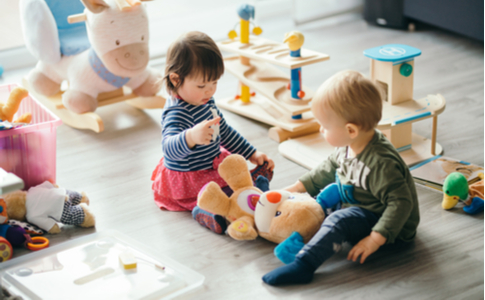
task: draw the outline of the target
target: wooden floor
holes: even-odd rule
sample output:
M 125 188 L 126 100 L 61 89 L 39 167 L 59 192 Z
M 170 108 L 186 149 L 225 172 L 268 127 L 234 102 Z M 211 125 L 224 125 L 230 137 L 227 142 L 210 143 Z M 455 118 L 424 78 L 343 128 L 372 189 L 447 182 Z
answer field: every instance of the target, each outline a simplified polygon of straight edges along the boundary
M 363 265 L 345 260 L 349 246 L 321 266 L 311 284 L 276 288 L 264 284 L 261 279 L 264 274 L 283 264 L 273 255 L 274 244 L 262 239 L 254 241 L 240 242 L 213 233 L 197 224 L 189 213 L 160 211 L 152 200 L 150 175 L 162 155 L 160 140 L 160 110 L 138 110 L 123 103 L 98 109 L 105 124 L 105 131 L 99 134 L 72 129 L 62 124 L 57 130 L 57 182 L 68 189 L 85 191 L 91 199 L 91 206 L 97 218 L 96 229 L 82 229 L 65 226 L 60 234 L 49 237 L 54 245 L 94 232 L 115 229 L 184 264 L 205 276 L 204 288 L 193 298 L 198 299 L 422 299 L 484 299 L 484 228 L 483 213 L 475 216 L 466 215 L 460 207 L 447 211 L 441 210 L 441 193 L 418 187 L 421 221 L 415 243 L 410 247 L 395 253 L 378 253 L 372 256 Z M 440 115 L 437 139 L 444 149 L 444 154 L 484 166 L 484 67 L 483 44 L 454 34 L 431 28 L 410 32 L 368 26 L 358 15 L 347 15 L 340 18 L 309 23 L 296 28 L 304 33 L 306 48 L 329 54 L 331 60 L 302 68 L 302 77 L 306 86 L 315 89 L 332 74 L 344 69 L 353 69 L 369 75 L 369 59 L 361 54 L 365 49 L 389 43 L 401 43 L 422 49 L 422 55 L 415 60 L 415 98 L 440 92 L 447 100 L 446 110 Z M 258 148 L 272 157 L 276 164 L 275 175 L 271 184 L 272 189 L 282 188 L 292 183 L 308 170 L 284 158 L 278 152 L 278 144 L 267 137 L 268 126 L 225 111 L 226 120 Z M 286 15 L 261 22 L 265 38 L 281 41 L 285 32 L 296 29 Z M 220 82 L 216 97 L 229 97 L 237 91 L 237 80 L 231 74 L 225 74 Z M 0 84 L 19 81 L 28 70 L 5 72 Z M 414 131 L 426 137 L 431 137 L 431 120 L 415 123 Z M 27 254 L 27 250 L 17 250 L 15 256 Z

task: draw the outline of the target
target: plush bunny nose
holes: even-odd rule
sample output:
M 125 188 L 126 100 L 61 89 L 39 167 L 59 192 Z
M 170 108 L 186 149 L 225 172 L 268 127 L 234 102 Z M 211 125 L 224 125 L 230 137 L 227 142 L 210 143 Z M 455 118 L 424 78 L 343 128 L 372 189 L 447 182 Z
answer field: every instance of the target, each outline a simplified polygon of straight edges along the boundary
M 268 192 L 266 195 L 268 202 L 275 204 L 280 202 L 280 201 L 282 197 L 280 193 L 276 191 L 270 191 L 272 192 Z

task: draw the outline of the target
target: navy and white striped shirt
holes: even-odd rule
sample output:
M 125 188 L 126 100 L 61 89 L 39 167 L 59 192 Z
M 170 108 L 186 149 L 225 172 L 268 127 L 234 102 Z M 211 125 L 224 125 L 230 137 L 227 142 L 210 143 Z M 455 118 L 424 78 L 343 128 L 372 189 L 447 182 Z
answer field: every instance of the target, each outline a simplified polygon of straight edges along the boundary
M 162 118 L 162 146 L 164 154 L 164 166 L 171 170 L 183 172 L 211 169 L 213 166 L 213 161 L 220 153 L 220 145 L 232 153 L 237 153 L 247 159 L 257 150 L 234 129 L 227 124 L 222 114 L 216 106 L 213 97 L 204 105 L 195 106 L 175 97 L 170 96 L 167 100 L 167 104 L 163 111 Z M 188 146 L 185 136 L 187 130 L 206 120 L 213 119 L 211 108 L 216 110 L 220 118 L 220 132 L 218 137 L 208 145 L 197 145 L 191 149 Z

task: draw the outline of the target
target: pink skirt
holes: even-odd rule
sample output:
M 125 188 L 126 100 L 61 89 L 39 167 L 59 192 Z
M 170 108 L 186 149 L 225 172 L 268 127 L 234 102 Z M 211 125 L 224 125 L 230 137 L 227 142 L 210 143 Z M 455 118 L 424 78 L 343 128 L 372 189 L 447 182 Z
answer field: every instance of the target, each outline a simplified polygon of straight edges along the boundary
M 220 176 L 217 170 L 220 164 L 230 153 L 221 147 L 221 154 L 213 160 L 213 169 L 194 171 L 182 172 L 170 170 L 165 167 L 163 156 L 153 172 L 151 180 L 153 181 L 152 187 L 155 202 L 161 209 L 165 209 L 171 211 L 190 211 L 197 205 L 197 196 L 202 187 L 210 181 L 214 181 L 222 188 L 228 185 Z

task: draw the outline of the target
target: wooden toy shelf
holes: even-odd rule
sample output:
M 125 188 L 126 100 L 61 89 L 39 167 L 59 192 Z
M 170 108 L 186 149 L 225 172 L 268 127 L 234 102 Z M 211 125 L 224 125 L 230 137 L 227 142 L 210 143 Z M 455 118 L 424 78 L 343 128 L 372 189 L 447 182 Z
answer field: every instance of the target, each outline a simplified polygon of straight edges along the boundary
M 239 39 L 228 40 L 217 43 L 217 44 L 222 51 L 225 51 L 238 54 L 241 56 L 264 61 L 272 64 L 281 66 L 289 69 L 293 69 L 327 60 L 330 58 L 328 55 L 302 48 L 301 51 L 301 57 L 291 57 L 287 44 L 276 42 L 256 36 L 250 36 L 249 43 L 247 44 L 242 44 Z
M 440 144 L 436 143 L 437 121 L 437 116 L 444 111 L 446 104 L 445 98 L 441 95 L 427 95 L 429 96 L 416 100 L 411 100 L 395 105 L 391 105 L 384 101 L 383 110 L 383 116 L 377 128 L 385 134 L 389 138 L 388 134 L 390 129 L 396 130 L 397 135 L 410 135 L 411 143 L 412 147 L 403 147 L 399 153 L 407 165 L 411 165 L 415 163 L 429 158 L 435 155 L 440 154 L 443 150 Z M 285 141 L 279 145 L 279 152 L 287 158 L 309 169 L 313 168 L 323 161 L 327 157 L 332 154 L 335 148 L 329 145 L 320 133 L 314 133 L 308 135 Z M 429 118 L 433 118 L 433 126 L 431 140 L 410 131 L 412 123 L 424 120 Z
M 228 71 L 238 78 L 241 84 L 248 86 L 256 92 L 251 98 L 249 102 L 243 102 L 233 97 L 217 100 L 217 106 L 270 125 L 276 126 L 270 130 L 269 137 L 279 142 L 288 138 L 318 131 L 318 125 L 311 112 L 310 101 L 315 93 L 306 86 L 300 86 L 305 95 L 300 99 L 294 99 L 287 87 L 291 80 L 290 76 L 271 65 L 276 65 L 291 69 L 299 68 L 303 66 L 330 59 L 328 55 L 305 49 L 301 49 L 301 57 L 291 57 L 287 44 L 274 42 L 260 37 L 251 36 L 248 44 L 242 44 L 239 39 L 223 41 L 217 44 L 221 50 L 238 54 L 224 58 L 225 67 Z M 300 119 L 291 118 L 294 116 L 301 116 Z

